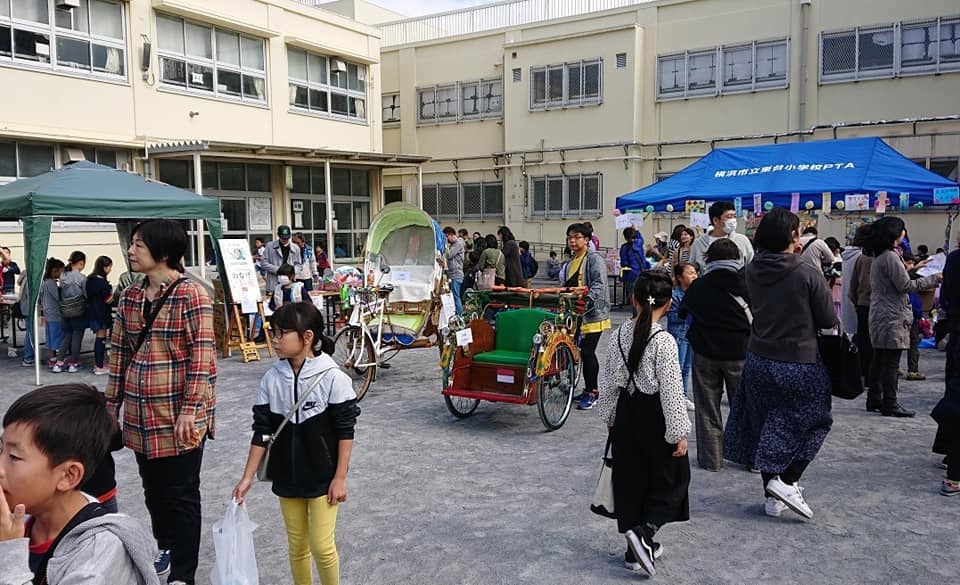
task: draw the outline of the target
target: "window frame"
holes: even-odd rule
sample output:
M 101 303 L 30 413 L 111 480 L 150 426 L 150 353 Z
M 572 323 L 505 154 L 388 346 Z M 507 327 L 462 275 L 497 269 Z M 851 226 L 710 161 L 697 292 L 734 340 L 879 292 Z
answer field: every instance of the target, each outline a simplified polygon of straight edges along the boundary
M 382 117 L 381 122 L 384 127 L 391 127 L 400 125 L 401 121 L 401 116 L 400 93 L 382 94 L 381 103 Z M 388 108 L 394 113 L 389 119 L 387 113 Z
M 602 105 L 603 101 L 604 62 L 602 57 L 594 57 L 561 63 L 530 67 L 528 75 L 529 83 L 528 91 L 529 101 L 529 112 Z M 597 67 L 596 95 L 588 95 L 587 84 L 587 67 Z M 552 97 L 552 85 L 550 81 L 551 73 L 559 71 L 561 76 L 561 85 L 560 98 Z M 572 97 L 571 69 L 578 69 L 578 79 L 579 97 Z M 537 95 L 535 81 L 539 75 L 543 75 L 543 95 Z
M 656 101 L 665 101 L 762 91 L 785 89 L 789 87 L 791 46 L 789 37 L 773 38 L 721 45 L 717 47 L 666 53 L 657 56 L 656 67 Z M 775 49 L 783 46 L 784 73 L 782 77 L 759 79 L 759 65 L 757 61 L 758 49 L 770 48 Z M 690 67 L 692 58 L 709 55 L 714 53 L 713 79 L 711 84 L 699 87 L 690 88 Z M 728 73 L 728 55 L 749 49 L 750 59 L 750 78 L 736 79 L 737 83 L 733 83 Z M 674 71 L 675 76 L 679 76 L 682 84 L 665 92 L 662 82 L 662 76 L 667 62 L 674 63 L 682 63 L 681 68 Z
M 86 8 L 86 32 L 58 26 L 57 22 L 58 10 L 53 0 L 44 0 L 46 4 L 46 23 L 14 17 L 11 0 L 0 0 L 0 3 L 9 5 L 8 15 L 0 17 L 0 27 L 8 36 L 10 43 L 10 54 L 0 54 L 0 66 L 18 67 L 97 80 L 124 83 L 128 83 L 129 64 L 127 42 L 129 34 L 126 2 L 119 0 L 96 0 L 95 1 L 117 7 L 119 12 L 121 39 L 91 32 L 93 21 L 91 4 L 94 0 L 89 0 L 81 7 L 69 9 L 74 17 L 73 11 Z M 46 55 L 41 59 L 35 50 L 36 59 L 18 56 L 16 35 L 17 31 L 46 37 Z M 66 40 L 86 44 L 87 63 L 85 68 L 60 63 L 59 40 Z M 114 73 L 104 70 L 95 70 L 95 47 L 118 51 L 117 64 L 123 73 Z M 42 44 L 34 42 L 34 48 Z
M 528 180 L 528 195 L 529 203 L 527 207 L 528 218 L 535 219 L 589 219 L 602 217 L 603 211 L 603 172 L 583 173 L 565 175 L 553 175 L 531 176 Z M 584 203 L 587 181 L 595 180 L 597 187 L 597 208 L 584 209 Z M 561 185 L 562 192 L 561 199 L 562 203 L 560 210 L 550 206 L 550 183 L 558 181 Z M 544 191 L 544 209 L 540 211 L 536 209 L 535 192 L 537 184 L 542 182 Z M 570 186 L 574 181 L 577 186 L 577 193 L 578 205 L 576 209 L 570 202 L 571 190 Z
M 503 118 L 504 94 L 503 77 L 496 78 L 482 78 L 420 87 L 416 88 L 417 104 L 417 126 L 437 125 Z M 478 103 L 478 111 L 467 113 L 465 105 L 466 99 L 464 92 L 468 86 L 476 86 L 476 95 L 472 98 Z M 452 103 L 455 111 L 440 115 L 439 103 L 448 104 Z M 499 93 L 483 93 L 484 85 L 491 85 L 492 89 L 499 88 Z M 424 107 L 428 105 L 433 105 L 433 116 L 424 116 Z M 454 99 L 439 99 L 440 92 L 452 92 Z M 495 108 L 490 107 L 491 102 L 498 102 L 499 106 Z M 432 97 L 432 101 L 424 101 L 425 97 Z
M 932 18 L 905 20 L 897 24 L 896 28 L 897 32 L 895 42 L 898 60 L 896 67 L 898 76 L 907 76 L 937 74 L 945 72 L 960 71 L 960 49 L 956 49 L 955 57 L 944 63 L 942 50 L 944 41 L 942 36 L 945 25 L 952 25 L 954 31 L 951 38 L 955 47 L 960 46 L 960 14 Z M 937 34 L 936 41 L 928 40 L 924 43 L 928 52 L 931 45 L 936 45 L 936 54 L 930 62 L 904 65 L 903 61 L 904 43 L 903 39 L 904 29 L 927 28 L 934 26 Z
M 294 46 L 286 45 L 288 67 L 287 72 L 288 94 L 292 88 L 306 89 L 308 93 L 307 108 L 295 103 L 292 96 L 288 100 L 288 110 L 292 113 L 310 115 L 367 125 L 369 121 L 369 86 L 367 65 L 350 61 L 339 56 L 314 52 Z M 289 65 L 291 51 L 303 53 L 307 66 L 307 79 L 301 79 L 293 76 Z M 323 81 L 313 81 L 310 77 L 310 67 L 311 57 L 323 60 Z M 326 95 L 326 109 L 321 109 L 310 107 L 310 92 L 320 92 Z M 357 83 L 363 82 L 363 90 L 350 87 L 350 67 L 355 67 L 357 71 Z M 346 114 L 334 111 L 334 96 L 346 99 Z M 343 75 L 344 87 L 334 82 L 335 72 L 338 79 Z M 334 62 L 343 63 L 344 71 L 334 68 Z M 358 101 L 363 107 L 355 108 Z M 357 113 L 361 109 L 363 113 Z
M 196 21 L 167 13 L 156 12 L 155 24 L 156 28 L 157 80 L 158 89 L 256 106 L 269 106 L 269 91 L 268 58 L 265 39 L 200 21 Z M 187 31 L 188 25 L 209 30 L 210 58 L 188 55 L 187 42 Z M 182 33 L 183 49 L 182 54 L 167 48 L 161 48 L 159 23 L 161 19 L 179 22 Z M 220 60 L 218 53 L 218 35 L 236 36 L 237 40 L 239 65 Z M 243 40 L 260 42 L 263 70 L 243 64 Z M 238 96 L 221 88 L 220 77 L 221 72 L 240 75 L 240 88 Z M 165 62 L 182 63 L 184 75 L 183 84 L 165 79 Z M 191 75 L 197 74 L 190 68 L 202 68 L 211 70 L 210 90 L 198 86 L 201 82 L 191 81 Z M 262 99 L 248 96 L 245 91 L 247 78 L 262 81 Z
M 478 181 L 467 181 L 451 183 L 438 183 L 423 186 L 423 209 L 430 215 L 438 220 L 461 222 L 469 220 L 480 221 L 502 220 L 504 212 L 504 180 L 486 181 L 482 179 Z M 457 188 L 457 214 L 440 213 L 440 197 L 442 188 Z M 480 207 L 480 213 L 465 213 L 465 193 L 466 189 L 479 189 Z M 499 187 L 499 209 L 487 209 L 487 189 L 494 189 Z

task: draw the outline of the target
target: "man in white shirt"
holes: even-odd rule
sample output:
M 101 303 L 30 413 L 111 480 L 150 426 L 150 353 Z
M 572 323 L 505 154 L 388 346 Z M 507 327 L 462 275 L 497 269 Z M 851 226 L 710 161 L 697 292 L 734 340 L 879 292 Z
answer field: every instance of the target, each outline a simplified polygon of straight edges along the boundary
M 754 253 L 753 246 L 746 236 L 736 232 L 737 222 L 734 204 L 726 201 L 718 201 L 711 205 L 708 212 L 712 227 L 709 231 L 695 240 L 691 246 L 690 263 L 697 267 L 698 272 L 703 273 L 706 268 L 706 251 L 713 242 L 724 237 L 731 239 L 738 247 L 741 254 L 740 262 L 741 268 L 752 260 Z
M 833 252 L 825 241 L 818 238 L 818 232 L 815 227 L 809 226 L 803 230 L 803 234 L 800 240 L 801 248 L 801 257 L 819 270 L 832 266 L 836 260 Z

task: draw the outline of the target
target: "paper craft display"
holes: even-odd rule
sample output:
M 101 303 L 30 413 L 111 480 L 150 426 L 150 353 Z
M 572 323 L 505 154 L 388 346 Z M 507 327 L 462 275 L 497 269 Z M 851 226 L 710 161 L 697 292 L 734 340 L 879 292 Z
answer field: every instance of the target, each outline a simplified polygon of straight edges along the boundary
M 762 214 L 762 195 L 758 193 L 753 195 L 753 213 L 757 215 Z
M 234 303 L 239 303 L 244 314 L 257 313 L 257 304 L 261 299 L 261 294 L 251 254 L 249 243 L 244 239 L 219 239 L 218 243 L 220 251 L 219 259 L 222 264 L 227 277 L 230 296 Z
M 876 209 L 876 213 L 881 214 L 885 214 L 887 205 L 888 204 L 887 197 L 887 193 L 884 191 L 879 191 L 877 194 Z
M 642 214 L 632 213 L 626 213 L 615 217 L 615 226 L 618 231 L 629 227 L 642 228 L 644 221 Z
M 831 192 L 822 192 L 821 211 L 823 213 L 829 213 L 831 208 L 832 195 Z
M 451 317 L 456 315 L 455 303 L 454 298 L 452 293 L 441 294 L 441 313 L 439 318 L 441 327 L 448 323 Z
M 472 330 L 470 328 L 467 328 L 457 331 L 456 336 L 456 342 L 458 346 L 463 347 L 468 345 L 473 342 Z
M 899 207 L 900 211 L 904 211 L 908 209 L 910 205 L 910 193 L 904 192 L 899 194 Z
M 707 213 L 695 212 L 690 212 L 690 223 L 691 227 L 699 227 L 705 229 L 709 229 L 711 224 L 710 223 L 709 215 Z
M 742 201 L 742 197 L 734 197 L 735 215 L 738 217 L 742 217 L 743 213 Z
M 798 192 L 792 192 L 791 195 L 790 211 L 793 213 L 798 213 L 799 209 L 800 193 Z
M 845 196 L 844 201 L 845 211 L 869 211 L 869 194 L 851 194 Z
M 695 212 L 698 213 L 706 213 L 706 200 L 702 199 L 693 199 L 685 201 L 685 213 L 690 214 Z
M 934 204 L 951 204 L 960 203 L 960 188 L 954 187 L 945 187 L 941 188 L 935 188 L 933 194 L 934 195 L 933 200 Z

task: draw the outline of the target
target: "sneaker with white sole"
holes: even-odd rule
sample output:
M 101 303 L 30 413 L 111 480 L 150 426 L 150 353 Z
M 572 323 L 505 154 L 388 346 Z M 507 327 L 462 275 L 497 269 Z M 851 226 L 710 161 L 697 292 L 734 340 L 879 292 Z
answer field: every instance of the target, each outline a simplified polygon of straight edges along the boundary
M 803 497 L 802 490 L 798 484 L 787 484 L 782 481 L 778 475 L 766 482 L 766 491 L 784 504 L 791 510 L 800 515 L 808 519 L 813 517 L 812 511 L 806 503 Z
M 765 502 L 764 511 L 767 516 L 774 517 L 781 517 L 783 511 L 788 509 L 786 505 L 776 498 L 772 496 L 767 496 Z
M 644 534 L 628 530 L 625 535 L 629 549 L 637 560 L 641 569 L 651 576 L 655 576 L 656 572 L 654 564 L 654 554 L 655 544 Z
M 65 363 L 61 362 L 58 362 L 52 366 L 51 371 L 51 372 L 56 373 L 60 373 L 64 371 L 67 367 Z
M 96 365 L 93 369 L 93 374 L 98 376 L 103 375 L 105 375 L 109 373 L 109 369 L 105 367 L 96 367 Z
M 170 570 L 170 551 L 168 550 L 160 549 L 157 554 L 154 561 L 154 565 L 156 574 L 161 577 L 169 574 Z
M 76 364 L 70 364 L 67 370 L 70 373 L 78 373 L 80 370 L 81 368 L 82 367 Z
M 642 564 L 638 561 L 628 547 L 625 557 L 624 564 L 625 568 L 631 571 L 638 572 L 643 570 Z M 664 549 L 662 544 L 654 542 L 653 557 L 654 561 L 659 560 L 663 553 Z
M 955 481 L 948 479 L 943 479 L 940 493 L 945 496 L 951 496 L 955 495 L 960 494 L 960 481 Z

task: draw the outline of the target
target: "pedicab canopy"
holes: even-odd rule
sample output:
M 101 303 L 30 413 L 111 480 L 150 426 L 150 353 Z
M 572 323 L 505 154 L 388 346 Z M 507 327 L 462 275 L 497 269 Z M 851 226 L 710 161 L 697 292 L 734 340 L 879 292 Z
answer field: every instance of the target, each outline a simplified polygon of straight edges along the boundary
M 379 212 L 370 225 L 366 245 L 364 272 L 368 279 L 374 278 L 381 284 L 391 283 L 396 288 L 389 299 L 393 302 L 417 302 L 430 300 L 436 282 L 443 274 L 437 259 L 446 247 L 445 237 L 440 227 L 426 212 L 415 206 L 404 202 L 396 202 L 387 205 Z M 380 269 L 385 264 L 390 267 L 390 272 L 381 276 Z
M 35 307 L 43 274 L 53 220 L 104 222 L 116 223 L 122 244 L 127 241 L 134 225 L 144 219 L 202 219 L 207 222 L 214 242 L 221 237 L 220 206 L 217 200 L 159 182 L 146 179 L 139 175 L 84 161 L 79 161 L 38 176 L 17 180 L 0 188 L 0 220 L 22 220 L 31 304 Z
M 960 203 L 957 183 L 927 170 L 908 159 L 877 137 L 867 137 L 734 148 L 717 149 L 667 179 L 616 198 L 616 207 L 623 212 L 631 210 L 689 212 L 687 201 L 711 203 L 718 200 L 735 201 L 738 197 L 744 209 L 753 209 L 757 194 L 764 209 L 771 205 L 789 208 L 797 196 L 800 209 L 822 209 L 873 210 L 876 206 L 879 192 L 885 192 L 888 209 Z

